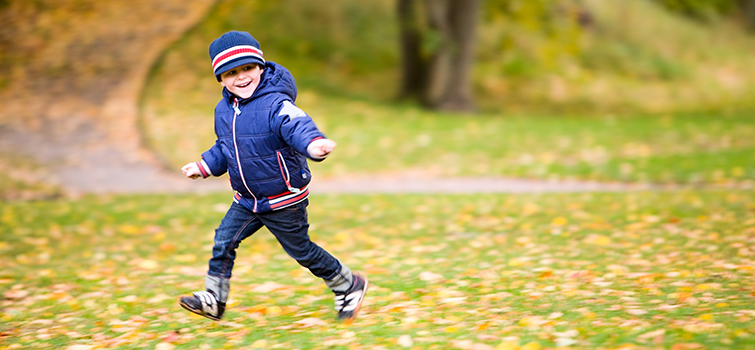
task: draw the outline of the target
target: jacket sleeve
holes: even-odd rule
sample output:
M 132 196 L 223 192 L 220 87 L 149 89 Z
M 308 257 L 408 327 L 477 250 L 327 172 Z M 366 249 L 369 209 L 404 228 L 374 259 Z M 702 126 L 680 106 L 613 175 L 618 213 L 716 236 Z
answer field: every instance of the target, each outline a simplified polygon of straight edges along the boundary
M 273 109 L 273 114 L 271 120 L 271 127 L 287 144 L 291 146 L 297 151 L 310 159 L 317 161 L 322 161 L 322 159 L 316 159 L 311 157 L 307 151 L 307 147 L 312 141 L 326 137 L 317 127 L 312 118 L 290 101 L 285 100 L 280 103 L 278 107 Z
M 219 140 L 216 140 L 216 143 L 207 151 L 202 154 L 202 158 L 209 168 L 213 176 L 220 176 L 226 173 L 227 169 L 227 164 L 226 159 L 222 152 Z

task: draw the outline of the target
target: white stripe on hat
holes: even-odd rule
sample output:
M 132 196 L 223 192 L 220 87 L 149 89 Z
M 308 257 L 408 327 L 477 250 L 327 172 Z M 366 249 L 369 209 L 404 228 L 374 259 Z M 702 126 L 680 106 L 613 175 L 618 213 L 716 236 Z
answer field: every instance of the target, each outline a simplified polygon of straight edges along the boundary
M 260 49 L 250 45 L 238 45 L 225 50 L 217 54 L 214 58 L 212 64 L 214 72 L 217 68 L 230 61 L 242 57 L 247 57 L 249 56 L 258 58 L 264 62 L 263 53 Z

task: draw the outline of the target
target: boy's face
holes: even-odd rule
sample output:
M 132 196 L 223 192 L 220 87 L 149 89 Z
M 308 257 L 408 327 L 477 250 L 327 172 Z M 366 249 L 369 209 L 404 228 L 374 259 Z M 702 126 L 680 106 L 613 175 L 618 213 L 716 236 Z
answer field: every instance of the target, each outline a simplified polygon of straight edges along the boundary
M 247 64 L 232 69 L 221 74 L 221 85 L 226 88 L 232 93 L 244 99 L 251 97 L 256 89 L 258 87 L 263 70 L 257 64 Z

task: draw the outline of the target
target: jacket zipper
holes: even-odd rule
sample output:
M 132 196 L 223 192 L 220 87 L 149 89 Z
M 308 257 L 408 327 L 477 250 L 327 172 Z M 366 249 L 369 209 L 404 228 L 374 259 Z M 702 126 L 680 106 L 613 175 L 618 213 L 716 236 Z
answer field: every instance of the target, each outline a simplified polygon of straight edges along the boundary
M 290 183 L 290 174 L 288 170 L 284 159 L 280 151 L 276 151 L 278 159 L 279 167 L 281 170 L 282 175 L 286 185 L 289 191 L 293 193 L 300 193 L 301 189 L 293 187 Z M 285 173 L 284 171 L 285 168 Z
M 245 180 L 245 179 L 240 161 L 236 135 L 236 124 L 237 116 L 241 114 L 241 112 L 237 105 L 239 105 L 238 98 L 234 98 L 234 105 L 233 103 L 234 115 L 232 129 L 234 145 L 235 150 L 236 160 L 242 182 L 247 190 L 252 196 L 254 200 L 254 205 L 253 212 L 257 213 L 257 201 L 256 197 L 249 188 Z

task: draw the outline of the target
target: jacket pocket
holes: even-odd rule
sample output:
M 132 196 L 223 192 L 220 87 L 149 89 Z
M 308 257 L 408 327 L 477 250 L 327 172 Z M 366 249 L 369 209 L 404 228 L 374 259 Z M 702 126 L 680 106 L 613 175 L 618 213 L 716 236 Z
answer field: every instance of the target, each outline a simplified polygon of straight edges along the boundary
M 286 163 L 285 157 L 283 155 L 280 151 L 276 151 L 277 158 L 282 177 L 288 190 L 293 193 L 300 193 L 302 190 L 299 188 L 291 186 L 291 174 Z M 299 167 L 291 169 L 294 171 L 299 171 Z

